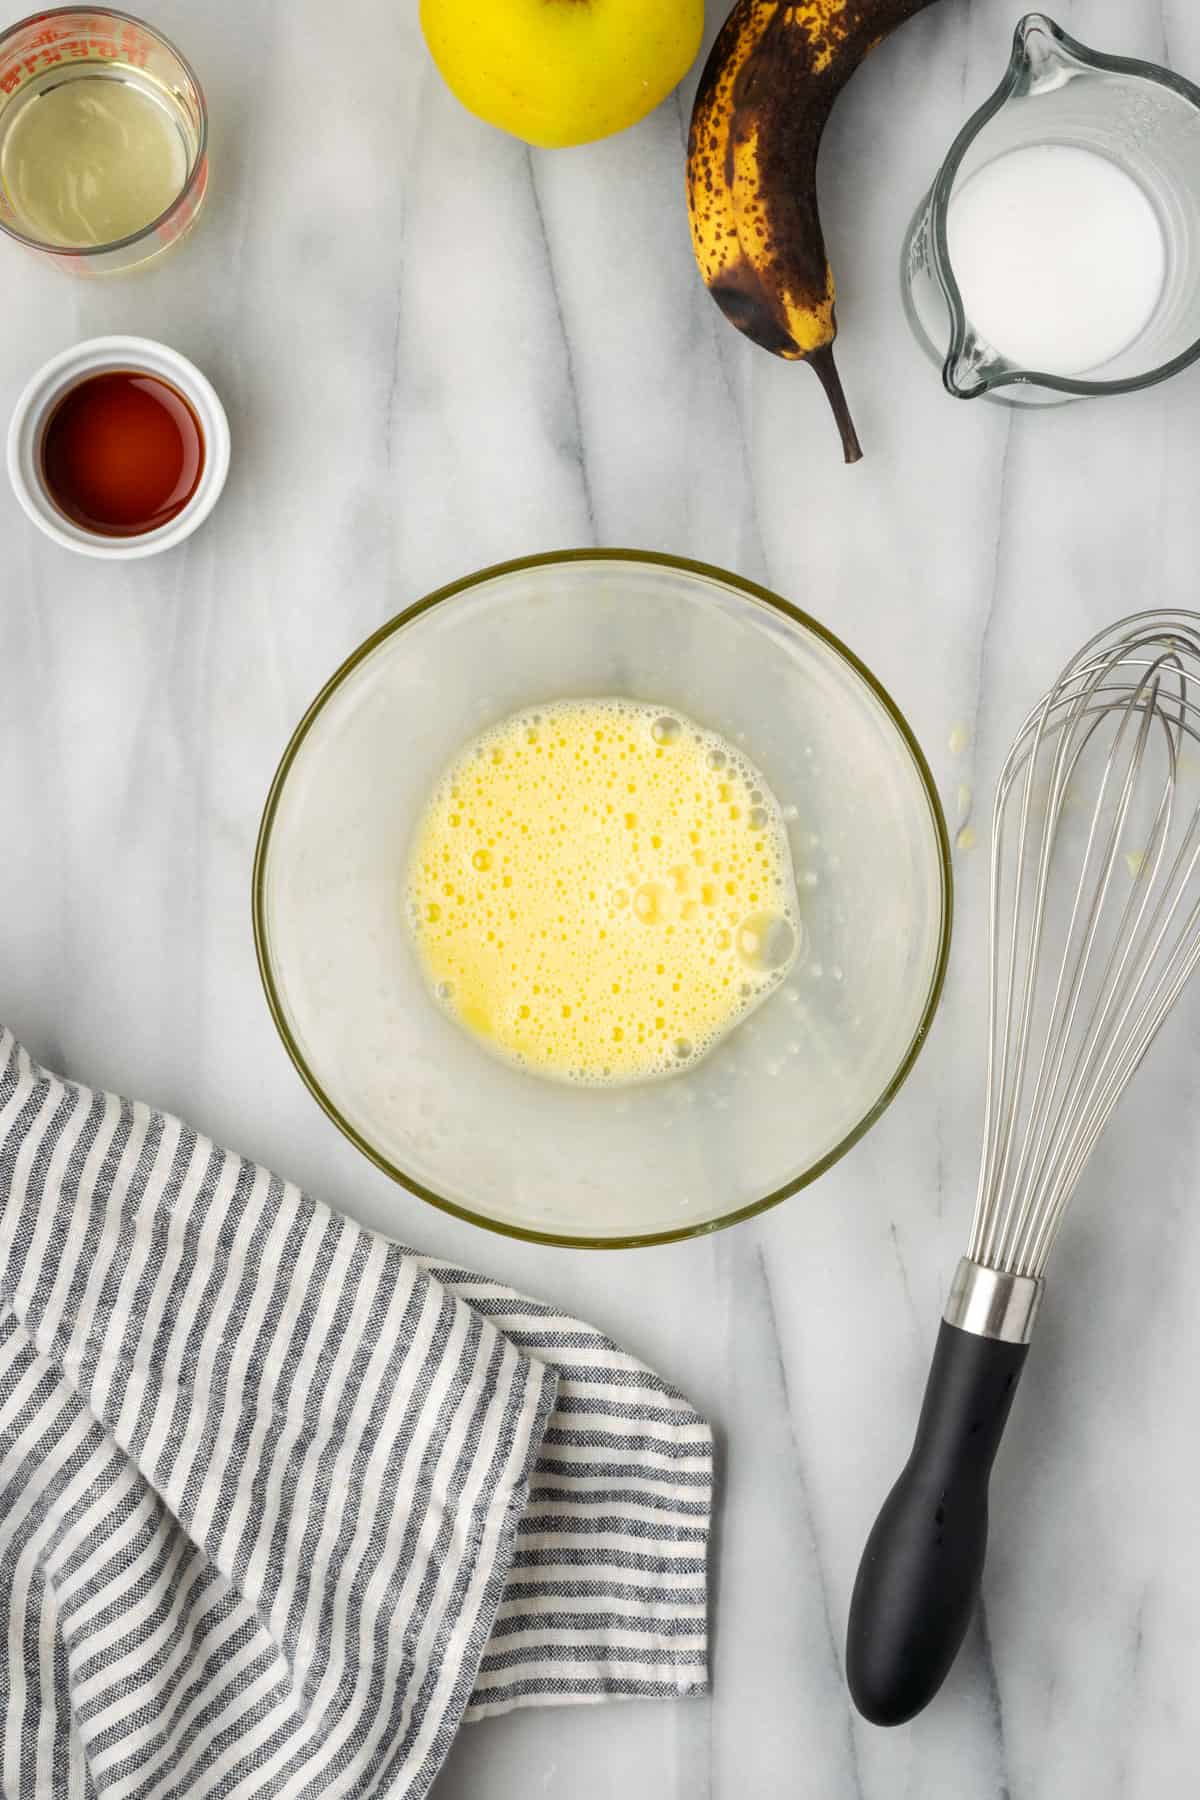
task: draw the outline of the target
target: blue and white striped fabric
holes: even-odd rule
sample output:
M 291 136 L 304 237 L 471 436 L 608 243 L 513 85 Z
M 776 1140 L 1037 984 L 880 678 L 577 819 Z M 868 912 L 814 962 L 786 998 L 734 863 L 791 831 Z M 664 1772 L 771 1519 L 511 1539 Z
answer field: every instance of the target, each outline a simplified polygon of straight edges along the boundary
M 592 1329 L 463 1270 L 438 1267 L 332 1213 L 260 1167 L 218 1148 L 170 1116 L 48 1075 L 0 1028 L 0 1610 L 0 1794 L 7 1800 L 102 1796 L 117 1800 L 325 1800 L 426 1794 L 462 1721 L 526 1704 L 701 1693 L 706 1687 L 706 1557 L 712 1474 L 710 1430 L 680 1395 Z

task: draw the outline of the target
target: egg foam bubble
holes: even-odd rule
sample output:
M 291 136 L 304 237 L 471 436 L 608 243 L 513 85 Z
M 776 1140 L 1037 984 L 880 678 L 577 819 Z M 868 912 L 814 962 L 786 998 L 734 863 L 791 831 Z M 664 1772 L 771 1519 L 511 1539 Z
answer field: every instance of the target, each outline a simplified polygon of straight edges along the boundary
M 413 835 L 404 900 L 421 971 L 437 1004 L 487 1049 L 539 1076 L 584 1085 L 628 1084 L 668 1076 L 694 1066 L 784 980 L 801 950 L 801 922 L 786 823 L 768 784 L 741 750 L 669 707 L 615 698 L 553 701 L 510 716 L 464 746 L 433 791 Z

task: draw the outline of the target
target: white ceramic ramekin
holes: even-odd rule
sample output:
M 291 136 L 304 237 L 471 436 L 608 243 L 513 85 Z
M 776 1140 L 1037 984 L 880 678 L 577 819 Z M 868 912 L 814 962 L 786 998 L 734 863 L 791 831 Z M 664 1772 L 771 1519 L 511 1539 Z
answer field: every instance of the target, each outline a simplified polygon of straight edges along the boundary
M 86 555 L 112 560 L 142 558 L 173 547 L 189 536 L 213 509 L 225 483 L 230 459 L 230 430 L 222 403 L 210 382 L 191 362 L 171 348 L 153 340 L 131 336 L 107 336 L 80 343 L 54 357 L 35 374 L 19 398 L 8 430 L 7 465 L 12 486 L 25 513 L 45 534 L 64 547 Z M 64 515 L 49 496 L 42 476 L 41 451 L 43 432 L 49 415 L 63 394 L 87 376 L 115 369 L 143 371 L 167 381 L 187 397 L 201 426 L 205 445 L 204 465 L 197 488 L 185 507 L 166 524 L 134 537 L 113 538 L 89 531 Z

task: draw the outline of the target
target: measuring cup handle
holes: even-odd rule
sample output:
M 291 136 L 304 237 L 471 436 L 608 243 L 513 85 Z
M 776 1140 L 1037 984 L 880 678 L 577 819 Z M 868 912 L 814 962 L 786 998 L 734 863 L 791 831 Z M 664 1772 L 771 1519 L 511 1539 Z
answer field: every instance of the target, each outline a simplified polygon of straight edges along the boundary
M 921 1710 L 937 1693 L 960 1647 L 976 1603 L 986 1551 L 989 1477 L 1029 1346 L 980 1336 L 942 1321 L 912 1453 L 875 1522 L 862 1557 L 851 1602 L 846 1653 L 847 1678 L 855 1705 L 870 1722 L 881 1725 L 902 1724 Z

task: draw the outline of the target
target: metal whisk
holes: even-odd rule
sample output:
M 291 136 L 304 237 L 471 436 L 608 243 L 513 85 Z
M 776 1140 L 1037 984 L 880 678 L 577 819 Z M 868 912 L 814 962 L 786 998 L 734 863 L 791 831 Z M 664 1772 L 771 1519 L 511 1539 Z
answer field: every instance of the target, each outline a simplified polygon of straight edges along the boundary
M 946 1305 L 912 1453 L 870 1533 L 853 1593 L 847 1648 L 847 1676 L 858 1709 L 876 1724 L 908 1720 L 934 1696 L 957 1653 L 975 1605 L 986 1550 L 988 1481 L 1042 1297 L 1044 1270 L 1078 1178 L 1129 1080 L 1200 959 L 1200 806 L 1184 795 L 1200 768 L 1200 613 L 1163 611 L 1133 615 L 1081 648 L 1019 731 L 998 783 L 992 822 L 988 1087 L 979 1187 L 968 1253 L 959 1264 Z

